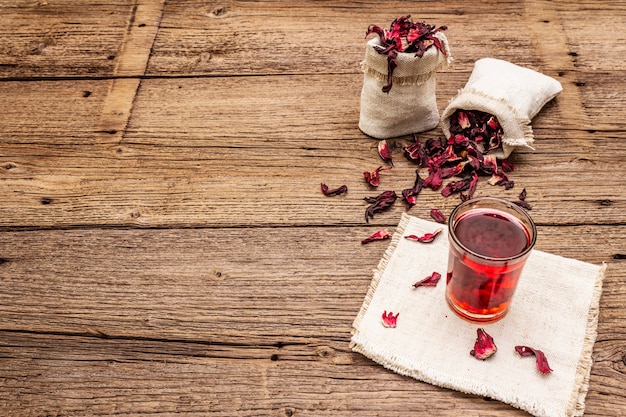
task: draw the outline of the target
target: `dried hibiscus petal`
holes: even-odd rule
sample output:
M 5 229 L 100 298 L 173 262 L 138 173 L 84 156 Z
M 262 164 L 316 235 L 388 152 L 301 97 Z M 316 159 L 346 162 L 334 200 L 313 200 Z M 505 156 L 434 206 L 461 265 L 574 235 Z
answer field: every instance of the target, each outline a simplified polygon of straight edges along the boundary
M 477 174 L 474 172 L 472 176 L 456 181 L 451 181 L 442 189 L 441 193 L 445 198 L 456 192 L 464 191 L 471 188 L 473 183 L 475 185 L 478 179 Z M 474 190 L 471 190 L 472 195 Z
M 417 288 L 423 286 L 432 286 L 432 287 L 436 286 L 441 278 L 441 274 L 437 272 L 433 272 L 430 276 L 428 276 L 420 281 L 416 282 L 412 287 Z
M 549 365 L 546 357 L 544 353 L 540 350 L 536 349 L 526 346 L 515 346 L 515 349 L 518 354 L 523 357 L 532 356 L 536 356 L 536 366 L 539 371 L 544 374 L 550 373 L 552 370 Z
M 431 188 L 432 190 L 436 190 L 442 185 L 443 181 L 442 170 L 438 167 L 433 166 L 429 168 L 429 176 L 424 180 L 423 185 L 425 187 Z
M 523 201 L 525 200 L 527 196 L 527 192 L 525 188 L 520 192 L 518 199 L 519 197 L 519 200 Z
M 430 243 L 434 241 L 437 236 L 443 229 L 444 228 L 439 228 L 434 231 L 435 232 L 429 233 L 427 233 L 421 236 L 413 235 L 409 235 L 405 236 L 406 239 L 424 243 Z
M 387 313 L 387 311 L 384 311 L 382 315 L 382 320 L 383 324 L 385 327 L 394 328 L 397 326 L 397 319 L 399 315 L 399 313 L 398 313 L 394 316 L 392 312 Z
M 514 169 L 514 164 L 510 163 L 507 159 L 501 161 L 501 164 L 503 172 L 508 173 L 512 172 Z
M 443 168 L 441 171 L 441 178 L 446 179 L 454 176 L 458 176 L 462 173 L 465 166 L 463 163 L 458 163 L 458 164 L 448 167 Z
M 419 141 L 417 135 L 413 134 L 414 139 L 414 143 L 403 148 L 406 154 L 409 159 L 417 162 L 420 167 L 426 167 L 428 162 L 428 156 L 425 149 L 421 145 Z
M 481 171 L 486 174 L 490 175 L 498 171 L 497 160 L 495 156 L 493 155 L 485 155 L 482 162 L 480 166 Z
M 379 185 L 379 176 L 381 171 L 391 169 L 390 167 L 383 167 L 381 166 L 371 172 L 364 172 L 364 177 L 365 179 L 371 186 L 376 187 Z
M 475 358 L 480 360 L 484 360 L 490 357 L 497 352 L 497 348 L 492 337 L 486 333 L 484 329 L 480 328 L 477 331 L 477 337 L 474 345 L 474 349 L 470 351 L 470 355 L 474 356 Z
M 423 186 L 423 181 L 419 175 L 419 170 L 416 170 L 416 179 L 413 188 L 405 189 L 402 192 L 403 199 L 405 200 L 407 206 L 407 210 L 414 206 L 416 204 L 417 196 L 421 191 Z
M 527 193 L 525 187 L 519 195 L 519 200 L 513 202 L 516 204 L 526 209 L 527 210 L 532 210 L 532 206 L 528 203 L 525 200 L 527 196 Z
M 382 140 L 378 142 L 378 147 L 377 145 L 379 155 L 384 161 L 388 162 L 393 166 L 392 156 L 388 144 L 386 140 Z
M 514 203 L 523 208 L 527 210 L 532 210 L 532 206 L 528 203 L 526 201 L 520 200 L 516 200 L 518 201 L 514 201 Z
M 491 185 L 500 185 L 504 186 L 506 190 L 511 189 L 514 185 L 514 181 L 508 179 L 508 178 L 504 173 L 503 171 L 496 171 L 487 182 Z
M 409 20 L 410 15 L 406 15 L 398 18 L 392 22 L 389 30 L 384 30 L 378 26 L 374 25 L 370 25 L 366 33 L 366 37 L 375 32 L 380 37 L 380 44 L 375 47 L 378 53 L 387 55 L 388 67 L 388 76 L 387 83 L 383 88 L 383 92 L 389 92 L 392 86 L 392 74 L 397 65 L 396 60 L 398 52 L 415 53 L 416 56 L 422 57 L 426 50 L 433 46 L 437 47 L 445 56 L 446 52 L 440 40 L 435 35 L 437 32 L 448 29 L 444 26 L 435 29 L 435 26 L 428 25 L 423 22 L 419 22 L 415 23 Z
M 382 193 L 375 197 L 367 197 L 363 200 L 371 204 L 369 205 L 365 212 L 365 216 L 366 222 L 369 222 L 369 218 L 374 216 L 374 214 L 385 210 L 391 207 L 398 197 L 394 191 L 390 190 Z
M 467 114 L 468 113 L 466 113 L 462 111 L 458 111 L 457 116 L 457 120 L 459 125 L 461 129 L 466 129 L 470 127 L 471 126 L 469 118 Z
M 343 185 L 337 188 L 333 189 L 329 189 L 329 188 L 326 184 L 322 183 L 321 184 L 321 190 L 324 195 L 329 196 L 333 196 L 337 195 L 342 194 L 348 191 L 347 185 Z
M 362 244 L 366 244 L 377 240 L 382 240 L 391 238 L 391 234 L 385 229 L 380 229 L 382 230 L 377 231 L 361 241 Z
M 438 209 L 431 209 L 430 211 L 430 215 L 436 222 L 445 224 L 447 220 L 445 215 Z

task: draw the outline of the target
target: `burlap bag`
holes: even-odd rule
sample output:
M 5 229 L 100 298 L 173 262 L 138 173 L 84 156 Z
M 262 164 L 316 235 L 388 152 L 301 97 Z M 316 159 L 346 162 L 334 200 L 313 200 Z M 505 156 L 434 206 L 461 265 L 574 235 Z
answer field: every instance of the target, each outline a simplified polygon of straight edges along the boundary
M 471 75 L 465 86 L 451 101 L 442 114 L 442 128 L 446 138 L 450 136 L 450 117 L 457 109 L 482 111 L 496 116 L 503 130 L 502 145 L 502 151 L 491 151 L 495 156 L 501 159 L 507 158 L 516 147 L 532 147 L 534 139 L 531 123 L 532 118 L 541 110 L 543 106 L 562 91 L 562 86 L 557 80 L 533 70 L 516 65 L 506 61 L 490 58 L 477 60 Z
M 412 53 L 399 53 L 396 60 L 397 66 L 393 72 L 392 87 L 388 94 L 382 91 L 383 86 L 387 84 L 388 64 L 387 55 L 378 53 L 373 46 L 380 45 L 380 38 L 376 36 L 367 42 L 365 58 L 361 65 L 364 72 L 364 81 L 361 95 L 359 127 L 362 132 L 377 139 L 385 139 L 433 129 L 438 125 L 440 118 L 436 100 L 436 72 L 448 65 L 452 60 L 447 39 L 443 33 L 439 32 L 435 36 L 439 37 L 446 55 L 434 47 L 430 47 L 421 58 Z

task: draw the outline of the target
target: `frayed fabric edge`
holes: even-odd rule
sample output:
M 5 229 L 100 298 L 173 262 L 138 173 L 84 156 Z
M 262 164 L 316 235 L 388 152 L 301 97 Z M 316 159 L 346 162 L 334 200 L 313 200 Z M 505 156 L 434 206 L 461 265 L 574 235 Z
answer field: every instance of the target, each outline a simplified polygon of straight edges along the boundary
M 373 277 L 360 310 L 352 325 L 352 334 L 354 335 L 368 308 L 375 293 L 383 273 L 386 268 L 388 263 L 396 249 L 405 230 L 409 223 L 411 217 L 405 213 L 402 213 L 402 216 L 398 225 L 392 237 L 389 245 L 386 250 L 377 267 L 373 272 Z
M 568 411 L 573 417 L 580 417 L 584 415 L 586 397 L 589 387 L 589 382 L 591 370 L 593 363 L 592 353 L 595 342 L 597 338 L 597 330 L 599 315 L 599 304 L 602 291 L 604 277 L 607 267 L 606 263 L 603 263 L 595 279 L 592 299 L 590 305 L 586 333 L 580 360 L 577 369 L 575 382 L 575 386 L 579 386 L 579 390 L 572 393 L 572 397 L 569 402 Z
M 457 95 L 452 98 L 441 116 L 442 124 L 442 129 L 447 138 L 450 136 L 450 118 L 457 109 L 464 110 L 476 110 L 495 115 L 498 119 L 503 129 L 503 152 L 497 153 L 496 156 L 501 159 L 506 159 L 516 147 L 525 147 L 533 149 L 534 137 L 530 119 L 521 115 L 506 99 L 493 97 L 473 88 L 465 88 L 458 91 Z

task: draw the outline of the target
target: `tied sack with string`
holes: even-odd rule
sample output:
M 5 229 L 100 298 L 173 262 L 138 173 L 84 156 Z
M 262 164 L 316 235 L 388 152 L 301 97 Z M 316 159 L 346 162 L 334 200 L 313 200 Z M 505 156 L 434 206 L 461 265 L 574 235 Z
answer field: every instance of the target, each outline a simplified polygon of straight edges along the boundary
M 365 58 L 361 65 L 364 73 L 364 80 L 361 95 L 359 129 L 367 135 L 379 139 L 384 139 L 431 130 L 438 125 L 440 117 L 436 101 L 436 72 L 450 64 L 452 59 L 447 39 L 442 32 L 434 34 L 441 43 L 443 52 L 434 46 L 427 49 L 423 56 L 419 57 L 414 53 L 399 52 L 396 59 L 397 67 L 393 70 L 391 90 L 383 93 L 383 88 L 388 82 L 388 60 L 386 54 L 377 52 L 376 47 L 381 45 L 380 37 L 376 36 L 367 42 Z
M 561 84 L 553 78 L 533 70 L 519 66 L 503 60 L 488 58 L 484 58 L 475 62 L 474 68 L 466 84 L 450 102 L 442 114 L 442 129 L 446 137 L 450 137 L 450 117 L 458 110 L 472 110 L 485 112 L 497 117 L 499 123 L 503 130 L 502 141 L 502 148 L 489 152 L 500 159 L 506 159 L 516 147 L 527 147 L 533 149 L 534 136 L 530 122 L 543 106 L 559 94 L 562 90 Z

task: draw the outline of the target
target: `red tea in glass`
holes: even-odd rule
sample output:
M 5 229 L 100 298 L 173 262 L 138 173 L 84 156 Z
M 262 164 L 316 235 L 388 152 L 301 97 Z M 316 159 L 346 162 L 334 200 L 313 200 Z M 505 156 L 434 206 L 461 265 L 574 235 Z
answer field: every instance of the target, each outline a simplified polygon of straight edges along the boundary
M 471 321 L 480 322 L 492 322 L 501 318 L 507 313 L 521 273 L 526 260 L 536 240 L 536 228 L 532 220 L 522 208 L 505 200 L 489 197 L 482 197 L 461 203 L 451 214 L 449 224 L 450 246 L 446 290 L 446 299 L 451 308 L 460 316 Z

